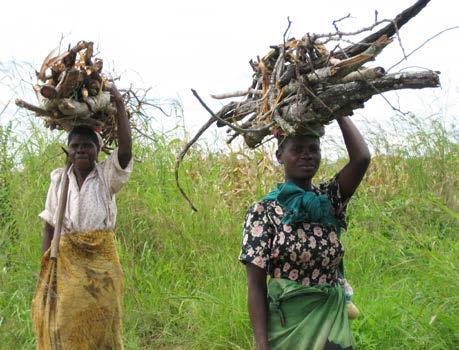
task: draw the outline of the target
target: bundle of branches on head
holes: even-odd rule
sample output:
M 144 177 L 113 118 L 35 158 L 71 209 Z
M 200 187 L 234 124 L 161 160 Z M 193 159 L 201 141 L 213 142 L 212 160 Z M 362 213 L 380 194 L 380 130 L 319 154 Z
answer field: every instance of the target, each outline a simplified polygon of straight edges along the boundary
M 80 125 L 87 125 L 101 133 L 103 144 L 102 150 L 109 152 L 116 142 L 117 134 L 116 108 L 111 98 L 110 90 L 112 82 L 102 71 L 104 62 L 99 58 L 94 58 L 94 42 L 81 41 L 63 53 L 55 55 L 55 49 L 46 57 L 40 69 L 37 73 L 37 83 L 34 88 L 40 106 L 36 106 L 20 99 L 16 99 L 16 103 L 19 107 L 27 109 L 33 112 L 38 116 L 44 118 L 45 126 L 49 128 L 69 131 L 74 127 Z M 128 118 L 135 114 L 141 113 L 145 95 L 139 97 L 138 92 L 131 89 L 121 91 L 127 108 Z
M 323 127 L 337 117 L 353 115 L 355 109 L 361 108 L 374 95 L 393 90 L 406 89 L 419 89 L 439 86 L 439 73 L 429 70 L 414 72 L 403 72 L 388 74 L 383 67 L 364 67 L 366 63 L 373 61 L 392 40 L 401 27 L 420 12 L 430 0 L 419 0 L 412 6 L 403 11 L 392 20 L 378 20 L 376 14 L 375 21 L 371 26 L 349 33 L 340 31 L 337 24 L 340 20 L 333 22 L 336 32 L 324 34 L 307 34 L 300 39 L 286 38 L 291 22 L 284 34 L 284 41 L 279 45 L 271 46 L 271 50 L 264 57 L 249 61 L 253 71 L 253 79 L 249 88 L 245 90 L 211 96 L 216 99 L 243 98 L 238 101 L 231 101 L 215 113 L 205 104 L 196 91 L 192 90 L 195 96 L 211 115 L 209 120 L 186 146 L 178 158 L 176 169 L 189 148 L 209 126 L 216 122 L 218 127 L 227 126 L 229 135 L 228 144 L 241 135 L 248 147 L 255 148 L 261 145 L 267 136 L 275 134 L 290 135 L 301 129 L 316 132 L 320 137 L 323 132 Z M 371 31 L 386 22 L 386 26 L 354 44 L 349 37 Z M 330 51 L 325 46 L 330 43 L 335 43 L 334 49 Z

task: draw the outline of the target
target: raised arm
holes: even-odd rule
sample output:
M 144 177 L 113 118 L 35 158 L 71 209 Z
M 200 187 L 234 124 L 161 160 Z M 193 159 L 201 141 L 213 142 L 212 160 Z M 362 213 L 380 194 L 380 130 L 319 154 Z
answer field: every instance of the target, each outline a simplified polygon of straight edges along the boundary
M 120 93 L 114 84 L 113 84 L 110 90 L 117 110 L 117 116 L 116 114 L 117 121 L 118 143 L 118 159 L 120 166 L 124 169 L 129 163 L 131 159 L 132 155 L 132 145 L 131 132 L 123 99 Z
M 341 194 L 346 198 L 350 198 L 353 194 L 359 185 L 370 163 L 371 157 L 369 150 L 361 134 L 349 117 L 342 117 L 337 119 L 337 121 L 341 130 L 349 156 L 349 161 L 340 172 L 338 182 L 339 182 Z
M 268 309 L 267 298 L 266 271 L 250 263 L 249 262 L 246 266 L 248 282 L 248 306 L 249 314 L 255 338 L 257 350 L 269 350 L 269 346 L 267 334 L 267 317 Z

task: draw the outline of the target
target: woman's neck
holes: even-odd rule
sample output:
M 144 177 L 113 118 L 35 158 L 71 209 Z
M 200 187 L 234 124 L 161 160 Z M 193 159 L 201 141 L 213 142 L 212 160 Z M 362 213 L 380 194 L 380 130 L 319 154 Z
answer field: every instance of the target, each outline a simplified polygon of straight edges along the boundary
M 84 182 L 87 177 L 91 172 L 94 168 L 95 167 L 88 169 L 78 169 L 74 167 L 73 166 L 73 171 L 75 175 L 79 189 L 80 187 L 80 190 Z
M 289 182 L 293 183 L 306 191 L 311 191 L 312 189 L 312 179 L 298 179 L 285 176 L 285 182 Z

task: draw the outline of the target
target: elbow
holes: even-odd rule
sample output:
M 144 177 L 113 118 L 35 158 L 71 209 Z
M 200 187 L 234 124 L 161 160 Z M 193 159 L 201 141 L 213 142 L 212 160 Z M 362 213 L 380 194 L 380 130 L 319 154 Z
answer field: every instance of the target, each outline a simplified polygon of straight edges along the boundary
M 369 166 L 371 162 L 371 155 L 367 148 L 366 152 L 363 152 L 357 156 L 352 159 L 351 158 L 351 163 L 352 163 L 357 167 L 363 171 L 366 171 Z
M 128 161 L 129 162 L 132 157 L 132 152 L 131 148 L 127 148 L 126 150 L 119 150 L 118 153 L 118 157 Z
M 370 165 L 371 161 L 371 155 L 369 151 L 370 150 L 366 150 L 368 151 L 363 155 L 361 160 L 362 164 L 366 165 L 367 168 Z
M 369 166 L 371 162 L 371 155 L 369 151 L 367 149 L 367 152 L 361 156 L 358 162 L 359 162 L 359 165 L 361 168 L 366 170 Z
M 361 150 L 359 158 L 359 162 L 363 165 L 367 167 L 368 167 L 371 161 L 371 154 L 369 149 L 365 142 Z
M 132 156 L 132 152 L 131 149 L 128 149 L 123 151 L 119 150 L 118 153 L 118 159 L 120 166 L 124 169 L 125 169 L 131 160 Z

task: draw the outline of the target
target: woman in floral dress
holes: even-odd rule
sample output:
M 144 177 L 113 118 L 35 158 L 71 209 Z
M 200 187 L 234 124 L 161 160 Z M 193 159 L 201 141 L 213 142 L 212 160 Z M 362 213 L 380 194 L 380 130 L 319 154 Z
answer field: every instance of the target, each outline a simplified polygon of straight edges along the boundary
M 255 337 L 257 349 L 305 349 L 355 349 L 350 326 L 343 287 L 338 283 L 344 249 L 339 237 L 342 230 L 346 228 L 344 217 L 347 203 L 360 183 L 370 163 L 370 153 L 361 134 L 348 117 L 337 118 L 349 156 L 349 161 L 331 180 L 316 187 L 311 182 L 318 169 L 321 161 L 320 137 L 323 133 L 323 127 L 314 130 L 308 129 L 286 137 L 278 136 L 279 145 L 276 155 L 279 162 L 284 167 L 285 181 L 248 210 L 245 221 L 241 253 L 239 258 L 246 266 L 248 281 L 248 309 Z

